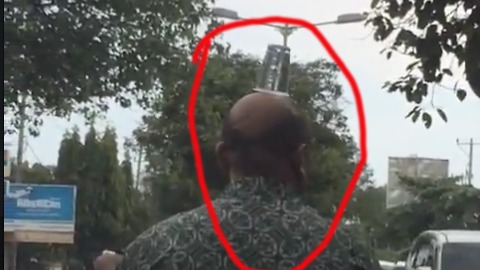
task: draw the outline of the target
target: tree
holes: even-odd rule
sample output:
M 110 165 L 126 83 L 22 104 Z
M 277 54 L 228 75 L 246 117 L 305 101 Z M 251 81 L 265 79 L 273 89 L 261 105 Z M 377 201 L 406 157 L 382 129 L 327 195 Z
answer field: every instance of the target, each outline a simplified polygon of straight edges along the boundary
M 27 162 L 25 162 L 19 166 L 16 164 L 12 164 L 12 175 L 16 175 L 17 170 L 20 170 L 20 175 L 21 177 L 20 182 L 36 184 L 48 184 L 53 182 L 53 175 L 51 169 L 39 163 L 35 163 L 31 165 Z
M 458 178 L 450 178 L 437 180 L 429 179 L 415 179 L 402 177 L 401 181 L 404 186 L 413 196 L 416 199 L 411 203 L 389 210 L 386 217 L 386 222 L 382 231 L 377 234 L 380 243 L 385 243 L 391 248 L 404 251 L 408 249 L 412 240 L 425 230 L 465 229 L 478 230 L 480 222 L 480 190 L 470 186 L 458 185 Z
M 122 168 L 118 159 L 117 142 L 115 131 L 109 127 L 100 136 L 92 125 L 86 135 L 84 143 L 80 142 L 80 137 L 76 129 L 65 134 L 59 150 L 59 156 L 55 179 L 59 183 L 75 184 L 77 188 L 77 193 L 75 249 L 70 252 L 87 266 L 91 268 L 92 256 L 106 248 L 114 249 L 121 248 L 133 238 L 135 233 L 145 228 L 148 224 L 140 224 L 136 218 L 146 221 L 145 214 L 138 210 L 145 208 L 140 205 L 141 201 L 130 185 L 127 179 L 131 179 L 131 167 L 128 175 L 128 160 L 125 161 Z
M 125 177 L 127 186 L 129 189 L 133 189 L 134 185 L 133 172 L 131 159 L 130 152 L 127 150 L 126 149 L 124 159 L 121 164 L 121 168 Z
M 22 176 L 28 183 L 45 184 L 49 184 L 53 183 L 53 175 L 52 170 L 43 165 L 39 163 L 34 163 Z
M 95 251 L 101 248 L 103 236 L 98 233 L 96 229 L 99 217 L 103 211 L 101 207 L 97 205 L 98 201 L 103 199 L 100 195 L 101 191 L 104 190 L 101 179 L 98 175 L 102 165 L 102 160 L 100 144 L 97 138 L 97 133 L 95 129 L 91 127 L 85 138 L 80 156 L 77 160 L 77 163 L 81 169 L 77 171 L 74 166 L 72 174 L 78 172 L 80 181 L 77 184 L 76 230 L 75 239 L 75 253 L 78 259 L 84 263 L 89 265 L 92 256 Z M 67 167 L 64 165 L 60 166 L 60 156 L 58 168 Z M 66 151 L 59 150 L 60 153 L 65 153 Z M 62 142 L 62 146 L 67 145 Z
M 364 188 L 357 188 L 352 199 L 352 201 L 348 208 L 348 212 L 353 221 L 354 221 L 360 225 L 366 238 L 372 241 L 372 245 L 376 246 L 376 239 L 375 237 L 384 226 L 385 220 L 387 213 L 385 205 L 386 199 L 386 190 L 385 186 L 377 187 L 369 185 Z
M 334 64 L 324 60 L 319 60 L 308 63 L 294 63 L 291 67 L 291 92 L 308 120 L 314 138 L 309 146 L 309 168 L 306 200 L 324 214 L 331 216 L 344 191 L 355 166 L 357 150 L 345 124 L 345 117 L 333 106 L 342 95 L 342 90 L 336 79 L 338 69 Z M 196 207 L 202 202 L 198 190 L 195 170 L 186 120 L 186 109 L 190 87 L 190 81 L 194 74 L 195 68 L 187 65 L 182 72 L 169 86 L 164 88 L 157 102 L 144 119 L 146 129 L 137 133 L 138 142 L 145 146 L 148 169 L 152 176 L 153 188 L 152 193 L 163 194 L 155 196 L 158 200 L 160 216 L 165 216 Z M 230 53 L 229 48 L 217 45 L 211 55 L 206 69 L 197 103 L 196 120 L 207 182 L 210 192 L 214 197 L 228 182 L 227 178 L 217 169 L 213 145 L 218 141 L 223 117 L 234 102 L 255 86 L 255 78 L 260 62 L 257 58 L 239 53 Z
M 55 176 L 56 182 L 68 184 L 78 185 L 81 180 L 80 175 L 83 164 L 82 159 L 83 149 L 83 145 L 79 132 L 78 127 L 74 127 L 72 131 L 67 131 L 64 135 L 60 145 L 58 156 L 57 165 L 55 172 Z
M 74 108 L 84 112 L 87 108 L 76 105 L 95 105 L 96 109 L 104 110 L 108 108 L 107 100 L 111 97 L 123 106 L 129 106 L 134 101 L 146 105 L 150 92 L 161 88 L 162 80 L 171 76 L 170 72 L 189 57 L 188 51 L 195 43 L 196 27 L 207 14 L 209 1 L 197 0 L 192 1 L 120 0 L 93 1 L 89 0 L 61 1 L 40 1 L 17 0 L 4 2 L 4 114 L 9 113 L 17 114 L 23 105 L 23 98 L 28 97 L 27 106 L 33 118 L 46 113 L 50 113 L 60 116 L 68 115 Z
M 71 247 L 66 247 L 59 249 L 54 257 L 58 260 L 62 251 L 72 268 L 73 263 L 84 265 L 90 269 L 93 256 L 98 252 L 106 248 L 121 248 L 140 231 L 146 228 L 149 219 L 144 200 L 132 186 L 128 179 L 132 179 L 130 163 L 128 155 L 121 165 L 117 157 L 118 153 L 115 131 L 108 127 L 101 136 L 91 125 L 89 132 L 86 134 L 84 142 L 81 141 L 78 128 L 66 132 L 60 145 L 58 161 L 54 174 L 55 178 L 54 183 L 76 185 L 77 189 L 75 246 Z
M 393 82 L 387 82 L 384 87 L 390 92 L 399 92 L 405 95 L 407 101 L 415 105 L 408 115 L 414 123 L 421 118 L 427 128 L 432 125 L 432 117 L 424 105 L 428 97 L 433 97 L 436 87 L 444 87 L 441 83 L 445 77 L 452 77 L 454 74 L 452 62 L 448 57 L 455 59 L 460 69 L 464 73 L 474 93 L 480 98 L 480 44 L 480 2 L 476 0 L 372 0 L 373 15 L 368 22 L 375 28 L 374 40 L 379 41 L 391 41 L 391 44 L 385 49 L 388 60 L 394 52 L 412 57 L 412 63 L 406 67 L 406 74 Z M 455 87 L 452 92 L 461 102 L 465 99 L 468 91 Z M 434 108 L 443 120 L 448 121 L 445 112 L 439 108 Z
M 380 246 L 377 235 L 382 231 L 387 213 L 386 208 L 386 187 L 384 186 L 376 187 L 373 177 L 373 171 L 367 167 L 364 170 L 358 182 L 357 187 L 352 196 L 351 201 L 347 209 L 343 219 L 344 223 L 351 227 L 358 239 L 363 242 L 365 246 L 369 246 L 375 249 Z
M 147 203 L 140 192 L 133 187 L 133 178 L 128 151 L 125 155 L 125 159 L 120 163 L 118 159 L 117 143 L 115 130 L 108 128 L 100 136 L 92 125 L 82 144 L 80 137 L 78 127 L 66 132 L 60 145 L 57 165 L 53 170 L 38 163 L 30 167 L 27 162 L 21 166 L 24 181 L 30 183 L 47 184 L 65 184 L 77 186 L 75 246 L 44 245 L 26 244 L 21 246 L 19 253 L 20 259 L 27 269 L 33 269 L 29 262 L 32 257 L 36 257 L 42 263 L 52 260 L 56 262 L 67 261 L 70 269 L 85 269 L 78 266 L 74 267 L 73 264 L 85 265 L 90 270 L 93 256 L 105 248 L 110 249 L 122 248 L 141 231 L 145 229 L 150 223 L 151 217 Z
M 125 238 L 129 239 L 133 239 L 136 235 L 145 229 L 151 222 L 155 214 L 150 212 L 151 208 L 148 204 L 149 202 L 141 192 L 140 190 L 136 189 L 134 185 L 134 181 L 131 158 L 129 150 L 126 149 L 124 159 L 121 164 L 121 168 L 123 175 L 125 178 L 126 189 L 125 206 L 126 220 L 125 222 L 128 226 L 125 233 Z

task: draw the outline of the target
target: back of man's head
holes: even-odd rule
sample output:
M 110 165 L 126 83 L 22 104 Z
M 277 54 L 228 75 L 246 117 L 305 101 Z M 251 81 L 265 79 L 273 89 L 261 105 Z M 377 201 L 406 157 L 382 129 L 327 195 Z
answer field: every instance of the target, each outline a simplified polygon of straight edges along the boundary
M 279 181 L 292 181 L 297 182 L 303 180 L 301 169 L 303 161 L 303 146 L 308 140 L 306 123 L 291 98 L 265 93 L 254 93 L 245 96 L 236 102 L 225 119 L 222 134 L 222 142 L 217 145 L 217 153 L 222 167 L 235 175 L 248 176 L 280 177 Z

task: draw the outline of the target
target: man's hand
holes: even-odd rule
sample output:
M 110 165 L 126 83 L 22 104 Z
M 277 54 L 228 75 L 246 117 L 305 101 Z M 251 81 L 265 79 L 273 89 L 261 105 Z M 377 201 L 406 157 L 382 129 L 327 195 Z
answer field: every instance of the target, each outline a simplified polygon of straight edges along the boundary
M 120 264 L 123 259 L 123 256 L 109 251 L 104 251 L 102 255 L 96 258 L 94 262 L 94 269 L 97 270 L 116 270 L 116 267 Z

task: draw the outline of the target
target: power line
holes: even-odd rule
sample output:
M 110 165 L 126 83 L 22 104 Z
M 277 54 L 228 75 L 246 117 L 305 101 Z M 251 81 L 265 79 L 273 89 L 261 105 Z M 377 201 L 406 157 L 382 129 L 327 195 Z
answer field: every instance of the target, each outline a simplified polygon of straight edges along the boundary
M 36 153 L 33 148 L 28 142 L 27 140 L 26 145 L 29 150 L 30 148 L 30 150 L 32 153 L 34 157 L 40 165 L 42 163 L 39 157 Z

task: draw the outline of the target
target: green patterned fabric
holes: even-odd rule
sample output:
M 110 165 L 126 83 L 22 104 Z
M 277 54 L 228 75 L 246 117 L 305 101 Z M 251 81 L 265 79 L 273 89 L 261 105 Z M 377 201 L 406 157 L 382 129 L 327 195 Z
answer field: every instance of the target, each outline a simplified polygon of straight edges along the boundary
M 250 178 L 233 182 L 220 197 L 213 202 L 223 230 L 239 258 L 250 267 L 265 269 L 290 269 L 301 262 L 323 239 L 329 227 L 329 220 L 320 217 L 314 209 L 304 205 L 294 191 L 261 178 Z M 205 206 L 173 216 L 155 225 L 143 233 L 125 249 L 125 258 L 119 270 L 213 270 L 236 269 L 214 232 Z M 356 243 L 344 230 L 339 229 L 328 247 L 307 269 L 328 270 L 380 270 L 378 263 L 371 256 L 369 251 Z

